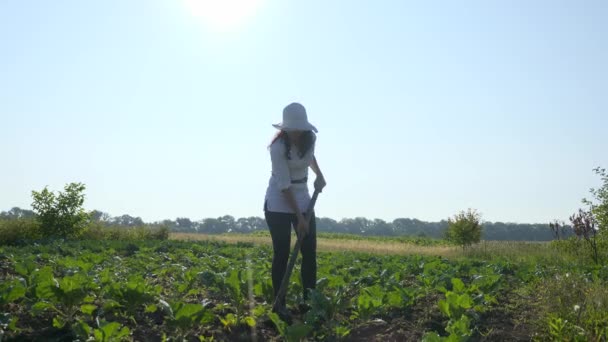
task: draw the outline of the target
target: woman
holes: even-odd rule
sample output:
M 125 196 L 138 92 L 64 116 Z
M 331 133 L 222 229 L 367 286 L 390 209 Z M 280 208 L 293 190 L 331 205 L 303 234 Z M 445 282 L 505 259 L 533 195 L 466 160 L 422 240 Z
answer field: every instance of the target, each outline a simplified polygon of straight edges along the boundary
M 304 220 L 305 212 L 311 199 L 307 184 L 309 166 L 317 176 L 313 186 L 320 191 L 327 185 L 314 155 L 316 136 L 317 129 L 308 122 L 305 108 L 300 103 L 292 103 L 283 109 L 283 122 L 272 126 L 280 130 L 272 141 L 269 147 L 272 166 L 272 173 L 266 193 L 264 206 L 265 218 L 271 234 L 273 245 L 272 280 L 275 298 L 279 290 L 282 279 L 286 271 L 290 250 L 291 227 L 295 226 L 298 236 L 303 236 L 301 248 L 302 258 L 301 274 L 304 291 L 303 296 L 306 301 L 308 294 L 308 289 L 313 289 L 316 284 L 316 225 L 314 212 L 309 223 Z M 285 308 L 285 298 L 280 298 L 280 307 Z

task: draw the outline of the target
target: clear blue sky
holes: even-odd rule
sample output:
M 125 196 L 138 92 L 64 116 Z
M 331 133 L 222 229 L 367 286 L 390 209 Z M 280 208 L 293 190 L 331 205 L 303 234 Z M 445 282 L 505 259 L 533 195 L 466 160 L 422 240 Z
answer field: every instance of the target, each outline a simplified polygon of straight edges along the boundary
M 557 218 L 566 219 L 600 180 L 591 171 L 596 166 L 608 167 L 608 1 L 361 1 L 191 0 L 0 1 L 0 144 L 2 151 L 0 170 L 0 210 L 31 207 L 30 191 L 48 186 L 59 191 L 67 182 L 78 181 L 87 184 L 87 209 L 99 209 L 116 216 L 127 212 L 148 221 L 179 217 L 262 216 L 263 198 L 271 168 L 266 147 L 275 130 L 270 124 L 280 122 L 282 107 L 295 100 L 307 106 L 310 121 L 318 127 L 317 157 L 329 185 L 318 202 L 317 215 L 336 218 L 361 216 L 389 220 L 405 216 L 430 221 L 444 219 L 467 207 L 479 209 L 486 221 L 545 222 Z

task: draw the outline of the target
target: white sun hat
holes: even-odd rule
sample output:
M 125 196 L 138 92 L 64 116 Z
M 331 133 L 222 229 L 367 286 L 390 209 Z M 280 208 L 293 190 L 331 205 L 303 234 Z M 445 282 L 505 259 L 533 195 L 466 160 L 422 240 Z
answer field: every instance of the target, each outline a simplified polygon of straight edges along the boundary
M 308 122 L 306 110 L 304 106 L 299 103 L 294 102 L 285 107 L 283 111 L 283 121 L 278 124 L 273 124 L 273 128 L 274 127 L 280 130 L 289 131 L 308 131 L 312 130 L 316 133 L 318 132 L 315 126 Z

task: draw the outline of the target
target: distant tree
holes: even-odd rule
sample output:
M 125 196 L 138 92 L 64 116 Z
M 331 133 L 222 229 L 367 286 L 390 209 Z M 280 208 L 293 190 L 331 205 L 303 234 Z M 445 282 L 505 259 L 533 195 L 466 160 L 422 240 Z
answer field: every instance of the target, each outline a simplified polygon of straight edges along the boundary
M 419 231 L 418 232 L 416 222 L 414 222 L 418 220 L 413 220 L 409 218 L 398 218 L 393 221 L 392 224 L 397 234 L 402 235 L 416 235 Z
M 393 236 L 395 232 L 394 231 L 394 227 L 390 224 L 380 219 L 374 219 L 373 223 L 372 224 L 373 228 L 370 230 L 376 235 L 389 236 Z
M 143 220 L 139 217 L 133 217 L 129 215 L 125 214 L 117 217 L 113 217 L 110 221 L 111 225 L 131 227 L 140 226 L 144 225 L 144 224 Z
M 46 237 L 64 237 L 68 238 L 77 237 L 81 235 L 90 219 L 90 217 L 83 208 L 85 184 L 80 183 L 69 183 L 64 188 L 64 192 L 60 192 L 56 195 L 45 187 L 41 192 L 32 191 L 32 196 L 33 200 L 32 207 L 34 211 L 36 219 L 40 222 L 42 235 Z
M 199 232 L 204 233 L 213 234 L 217 234 L 222 233 L 227 231 L 221 229 L 223 228 L 218 219 L 211 218 L 207 218 L 203 220 L 200 226 Z
M 91 220 L 97 222 L 108 222 L 111 220 L 111 216 L 107 213 L 98 210 L 94 210 L 90 212 L 90 214 Z
M 170 230 L 175 231 L 177 231 L 178 227 L 177 226 L 177 222 L 168 219 L 164 219 L 166 220 L 162 220 L 159 224 L 158 222 L 157 225 L 162 227 L 166 227 Z
M 218 218 L 219 229 L 220 229 L 225 232 L 229 232 L 233 231 L 236 227 L 236 222 L 234 217 L 230 215 L 226 215 Z
M 459 245 L 464 249 L 472 244 L 480 241 L 482 231 L 481 218 L 480 214 L 469 208 L 466 212 L 462 211 L 454 216 L 453 218 L 448 219 L 448 227 L 446 233 L 446 238 L 451 241 Z
M 233 229 L 235 232 L 246 233 L 253 232 L 259 230 L 266 229 L 266 225 L 265 221 L 260 218 L 256 217 L 248 217 L 246 218 L 240 218 L 236 221 Z
M 445 237 L 448 221 L 444 220 L 437 222 L 427 222 L 411 218 L 398 218 L 391 222 L 378 219 L 371 220 L 363 217 L 345 218 L 339 221 L 325 217 L 317 217 L 317 232 L 343 233 L 360 235 L 399 236 L 425 236 L 433 238 L 441 238 Z M 268 230 L 265 220 L 260 217 L 249 217 L 237 218 L 228 215 L 215 218 L 208 218 L 196 221 L 183 217 L 179 217 L 175 220 L 165 220 L 152 223 L 152 225 L 166 227 L 172 231 L 181 232 L 194 232 L 214 234 L 230 232 L 248 233 L 261 230 Z M 494 222 L 484 222 L 483 236 L 484 240 L 509 240 L 548 241 L 554 239 L 548 224 L 525 224 Z M 98 210 L 94 210 L 89 213 L 91 221 L 97 222 L 110 226 L 123 226 L 127 227 L 140 226 L 145 224 L 141 218 L 128 215 L 113 217 L 106 213 Z M 0 213 L 0 219 L 15 219 L 33 217 L 35 212 L 15 207 L 8 211 Z M 569 226 L 562 226 L 560 238 L 565 238 L 575 235 Z M 595 206 L 598 217 L 602 217 L 602 209 L 608 206 L 601 206 L 599 199 Z M 603 192 L 599 188 L 596 192 L 601 198 Z M 605 184 L 603 188 L 608 188 Z
M 22 209 L 18 207 L 13 207 L 13 208 L 6 212 L 4 212 L 4 211 L 0 213 L 0 219 L 22 219 L 33 218 L 34 216 L 34 212 L 30 210 Z
M 188 218 L 178 218 L 177 217 L 175 226 L 176 226 L 174 230 L 182 232 L 185 232 L 193 230 L 193 222 Z
M 317 231 L 322 232 L 333 232 L 338 233 L 342 232 L 342 226 L 335 220 L 330 218 L 322 217 L 323 218 L 318 218 L 316 219 Z

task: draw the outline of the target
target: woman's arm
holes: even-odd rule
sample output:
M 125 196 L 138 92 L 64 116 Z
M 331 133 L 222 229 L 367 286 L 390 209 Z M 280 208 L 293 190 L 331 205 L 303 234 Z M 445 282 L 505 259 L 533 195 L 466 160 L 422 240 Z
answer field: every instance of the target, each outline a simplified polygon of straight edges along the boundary
M 319 192 L 322 192 L 323 188 L 326 186 L 326 182 L 323 175 L 321 171 L 318 163 L 315 156 L 314 158 L 314 155 L 311 163 L 310 166 L 313 171 L 316 175 L 317 177 L 314 183 L 315 190 L 319 190 Z

